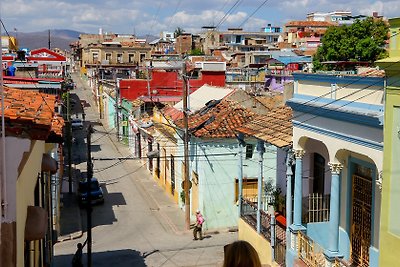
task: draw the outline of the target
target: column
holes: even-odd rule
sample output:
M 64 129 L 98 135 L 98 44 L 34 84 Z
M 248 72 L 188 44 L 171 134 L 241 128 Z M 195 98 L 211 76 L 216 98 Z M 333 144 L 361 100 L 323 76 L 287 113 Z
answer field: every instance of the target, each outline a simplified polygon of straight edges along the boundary
M 292 224 L 292 174 L 293 176 L 292 168 L 292 164 L 293 160 L 292 158 L 293 154 L 290 152 L 288 152 L 286 163 L 287 168 L 286 173 L 287 186 L 286 195 L 286 223 L 288 226 Z M 289 231 L 289 229 L 287 226 L 287 231 Z
M 296 167 L 295 168 L 294 200 L 294 218 L 293 224 L 297 227 L 301 227 L 302 225 L 302 172 L 302 158 L 304 155 L 304 150 L 295 150 Z
M 331 190 L 330 209 L 329 232 L 329 244 L 328 249 L 330 253 L 338 253 L 339 251 L 338 247 L 339 241 L 339 229 L 340 205 L 339 201 L 340 191 L 340 172 L 343 166 L 339 163 L 331 163 L 331 162 L 327 164 L 331 167 L 330 168 L 332 176 L 331 181 Z
M 265 151 L 264 144 L 264 142 L 262 141 L 258 141 L 257 146 L 257 150 L 259 153 L 259 166 L 258 185 L 258 192 L 257 211 L 257 233 L 260 233 L 261 231 L 261 220 L 262 194 L 262 190 L 263 170 L 263 155 Z

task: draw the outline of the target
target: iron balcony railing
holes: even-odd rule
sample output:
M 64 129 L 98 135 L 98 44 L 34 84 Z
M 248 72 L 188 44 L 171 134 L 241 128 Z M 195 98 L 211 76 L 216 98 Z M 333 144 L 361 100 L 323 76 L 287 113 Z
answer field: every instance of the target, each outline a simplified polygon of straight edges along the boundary
M 316 243 L 310 238 L 304 234 L 300 231 L 298 233 L 298 247 L 297 245 L 298 251 L 298 256 L 307 266 L 314 267 L 324 267 L 325 265 L 325 257 L 323 253 L 324 251 L 322 247 Z

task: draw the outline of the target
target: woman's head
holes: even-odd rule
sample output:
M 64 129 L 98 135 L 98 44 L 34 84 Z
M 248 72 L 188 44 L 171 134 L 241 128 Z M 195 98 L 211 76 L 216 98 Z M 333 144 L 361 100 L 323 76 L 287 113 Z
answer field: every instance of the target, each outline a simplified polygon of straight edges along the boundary
M 253 248 L 251 244 L 246 241 L 237 241 L 227 245 L 224 248 L 225 255 L 224 256 L 224 262 L 223 267 L 261 267 L 261 263 L 257 251 Z

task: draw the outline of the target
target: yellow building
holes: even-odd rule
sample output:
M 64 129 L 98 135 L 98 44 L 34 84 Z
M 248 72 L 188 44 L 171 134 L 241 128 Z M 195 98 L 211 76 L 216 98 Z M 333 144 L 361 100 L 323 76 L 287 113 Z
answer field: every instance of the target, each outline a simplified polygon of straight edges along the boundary
M 0 252 L 1 266 L 14 267 L 35 267 L 50 266 L 53 252 L 53 220 L 51 191 L 52 175 L 57 172 L 57 162 L 50 156 L 58 153 L 58 147 L 62 140 L 63 119 L 54 114 L 56 97 L 34 91 L 5 88 L 4 94 L 7 105 L 4 109 L 4 117 L 6 121 L 6 135 L 5 140 L 0 139 L 1 148 L 5 143 L 5 162 L 0 154 L 2 177 L 1 184 L 2 200 L 1 234 Z M 42 103 L 46 100 L 47 104 Z
M 377 61 L 376 64 L 386 71 L 387 80 L 386 95 L 384 126 L 384 149 L 383 172 L 381 177 L 382 185 L 381 219 L 380 230 L 380 249 L 379 266 L 398 266 L 398 258 L 394 250 L 400 247 L 400 215 L 398 207 L 398 203 L 400 203 L 400 179 L 399 181 L 400 166 L 398 163 L 398 157 L 400 153 L 400 84 L 399 80 L 400 76 L 400 18 L 389 19 L 390 29 L 390 39 L 389 58 Z
M 4 50 L 12 51 L 16 51 L 18 50 L 18 46 L 17 39 L 13 36 L 1 36 L 1 42 L 3 51 Z

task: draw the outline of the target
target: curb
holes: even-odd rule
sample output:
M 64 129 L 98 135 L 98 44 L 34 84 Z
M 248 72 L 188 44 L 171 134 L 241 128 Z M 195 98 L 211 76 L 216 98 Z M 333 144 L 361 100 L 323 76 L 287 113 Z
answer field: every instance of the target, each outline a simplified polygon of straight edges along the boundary
M 83 231 L 80 230 L 80 231 L 75 232 L 65 236 L 62 236 L 58 237 L 57 242 L 62 242 L 71 240 L 76 239 L 77 239 L 83 236 Z

